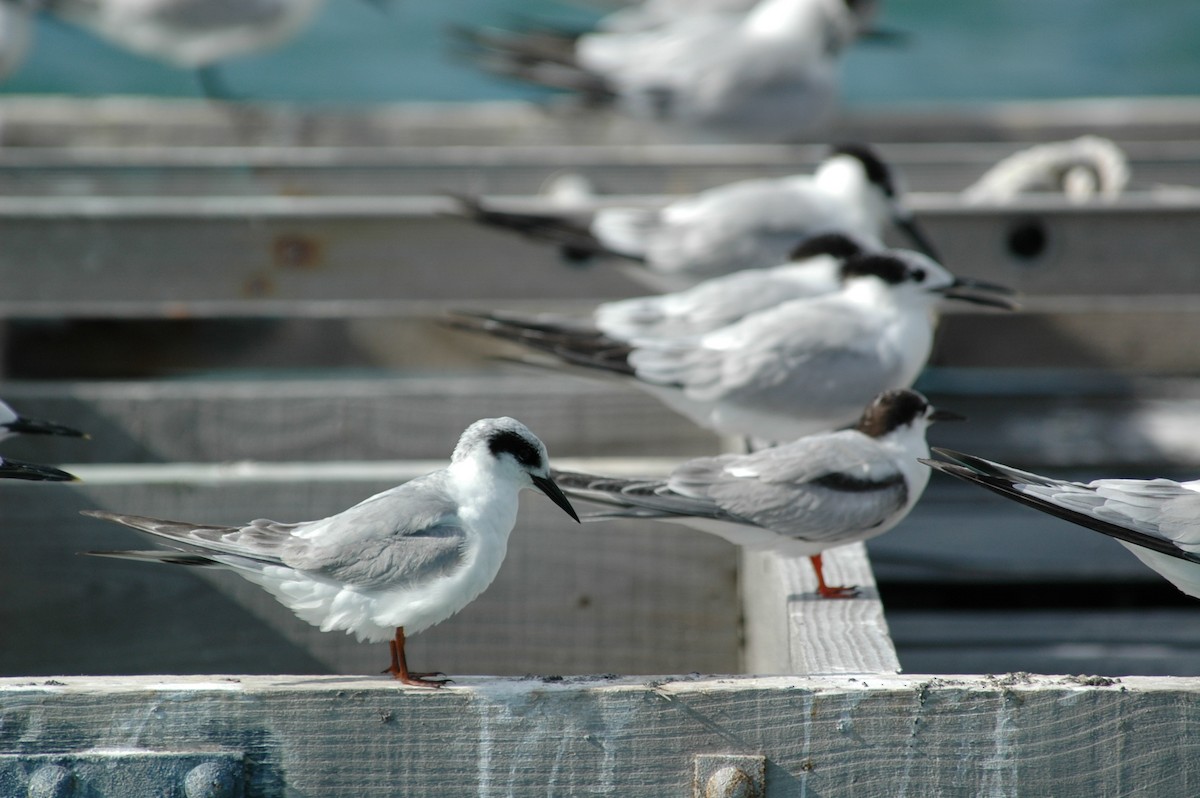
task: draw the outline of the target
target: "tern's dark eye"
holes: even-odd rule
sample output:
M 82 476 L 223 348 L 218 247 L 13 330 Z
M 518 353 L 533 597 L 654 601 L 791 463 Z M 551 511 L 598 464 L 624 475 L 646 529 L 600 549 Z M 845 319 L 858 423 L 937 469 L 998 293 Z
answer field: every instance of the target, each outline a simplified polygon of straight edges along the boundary
M 540 468 L 542 464 L 542 459 L 539 451 L 532 443 L 522 436 L 514 432 L 507 431 L 493 433 L 489 440 L 489 448 L 493 455 L 498 456 L 502 453 L 510 453 L 519 464 L 531 468 Z
M 924 282 L 927 275 L 925 269 L 918 268 L 911 271 L 911 275 L 913 280 L 918 283 Z

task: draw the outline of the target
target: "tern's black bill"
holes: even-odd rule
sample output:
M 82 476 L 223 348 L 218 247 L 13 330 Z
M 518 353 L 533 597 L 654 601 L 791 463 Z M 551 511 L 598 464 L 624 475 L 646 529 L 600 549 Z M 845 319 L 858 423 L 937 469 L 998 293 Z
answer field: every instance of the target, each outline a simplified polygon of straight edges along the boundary
M 953 283 L 940 291 L 944 297 L 986 306 L 1009 310 L 1019 310 L 1019 304 L 1010 297 L 1014 292 L 1010 289 L 981 282 L 958 279 Z
M 576 521 L 580 522 L 579 517 L 565 495 L 551 478 L 531 475 L 534 485 Z
M 0 479 L 17 479 L 35 481 L 76 481 L 76 477 L 69 473 L 53 467 L 3 459 L 0 463 Z
M 89 436 L 75 429 L 51 422 L 21 417 L 16 419 L 1 426 L 13 433 L 22 434 L 32 434 L 55 435 L 85 438 Z
M 966 421 L 967 417 L 958 413 L 949 410 L 939 409 L 934 409 L 928 416 L 928 420 L 941 422 L 948 421 Z
M 941 255 L 920 226 L 910 217 L 905 216 L 895 218 L 895 224 L 912 242 L 916 249 L 937 262 L 942 263 Z

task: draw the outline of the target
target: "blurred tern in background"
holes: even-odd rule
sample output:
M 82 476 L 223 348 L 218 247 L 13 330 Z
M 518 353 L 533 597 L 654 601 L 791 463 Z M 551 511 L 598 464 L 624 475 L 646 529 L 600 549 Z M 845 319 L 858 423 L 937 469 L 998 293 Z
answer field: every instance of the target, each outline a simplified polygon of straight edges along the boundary
M 512 418 L 478 420 L 464 431 L 453 453 L 449 466 L 378 494 L 334 516 L 312 522 L 282 523 L 260 519 L 238 527 L 197 524 L 86 510 L 83 514 L 116 522 L 153 536 L 166 550 L 89 552 L 94 555 L 192 566 L 227 568 L 265 589 L 299 617 L 325 631 L 344 630 L 372 643 L 390 640 L 392 677 L 406 684 L 437 688 L 444 680 L 409 672 L 405 655 L 406 634 L 415 634 L 454 615 L 484 591 L 498 573 L 517 516 L 519 491 L 537 488 L 577 521 L 578 516 L 550 476 L 546 447 L 527 427 Z
M 704 457 L 686 461 L 662 479 L 624 479 L 557 471 L 553 476 L 568 496 L 619 508 L 610 512 L 585 515 L 585 521 L 618 518 L 648 519 L 685 524 L 749 548 L 810 557 L 817 575 L 819 595 L 828 598 L 852 597 L 855 588 L 827 585 L 822 569 L 821 552 L 833 547 L 882 535 L 904 519 L 923 493 L 931 472 L 917 458 L 929 456 L 925 430 L 933 421 L 961 419 L 960 415 L 933 409 L 922 395 L 908 389 L 883 392 L 867 407 L 854 429 L 817 434 L 753 454 Z
M 228 93 L 221 84 L 215 65 L 223 60 L 268 50 L 288 40 L 310 23 L 325 0 L 42 0 L 42 6 L 47 12 L 87 30 L 120 47 L 182 68 L 195 70 L 207 96 L 216 98 L 227 97 Z
M 24 62 L 33 42 L 34 16 L 37 10 L 39 0 L 0 0 L 0 81 L 16 72 Z
M 1112 201 L 1120 195 L 1129 181 L 1130 172 L 1127 159 L 1121 148 L 1109 139 L 1089 135 L 1066 141 L 1036 145 L 1002 159 L 962 193 L 963 200 L 971 204 L 1005 204 L 1013 202 L 1019 196 L 1032 192 L 1050 192 L 1062 194 L 1071 202 L 1078 203 L 1098 199 Z
M 1020 470 L 981 458 L 935 447 L 934 452 L 942 460 L 924 460 L 933 468 L 990 490 L 1006 498 L 1114 538 L 1147 565 L 1188 595 L 1200 598 L 1200 480 L 1181 483 L 1167 479 L 1100 479 L 1087 483 L 1059 480 Z
M 767 269 L 749 269 L 710 279 L 682 291 L 601 303 L 593 312 L 593 325 L 603 334 L 622 341 L 700 335 L 738 321 L 746 316 L 791 300 L 832 293 L 842 288 L 841 269 L 847 259 L 876 249 L 865 242 L 840 233 L 829 233 L 811 237 L 799 245 L 791 254 L 787 263 Z
M 816 234 L 837 230 L 877 246 L 889 223 L 896 225 L 924 253 L 937 260 L 935 248 L 903 204 L 897 178 L 873 148 L 858 143 L 837 146 L 812 174 L 738 181 L 671 202 L 661 207 L 603 207 L 581 221 L 577 213 L 537 214 L 492 210 L 477 199 L 459 197 L 460 213 L 471 220 L 558 245 L 567 259 L 579 261 L 598 256 L 613 256 L 638 265 L 629 274 L 657 289 L 678 290 L 705 279 L 745 269 L 772 267 L 784 262 L 800 240 Z
M 831 118 L 837 100 L 841 54 L 868 26 L 877 4 L 868 0 L 762 0 L 744 11 L 691 12 L 631 30 L 602 31 L 573 37 L 542 30 L 528 32 L 465 30 L 459 35 L 481 66 L 493 73 L 573 93 L 588 106 L 609 106 L 638 121 L 669 124 L 680 128 L 759 141 L 784 141 Z
M 932 260 L 914 251 L 894 250 L 848 258 L 841 268 L 842 287 L 835 293 L 782 303 L 700 336 L 621 342 L 596 331 L 494 314 L 451 313 L 449 325 L 516 343 L 540 355 L 521 361 L 558 369 L 568 367 L 625 378 L 698 424 L 721 433 L 748 436 L 767 441 L 784 441 L 854 423 L 868 401 L 885 390 L 909 387 L 924 368 L 931 348 L 939 300 L 954 299 L 1007 309 L 1016 307 L 1003 287 L 956 278 Z

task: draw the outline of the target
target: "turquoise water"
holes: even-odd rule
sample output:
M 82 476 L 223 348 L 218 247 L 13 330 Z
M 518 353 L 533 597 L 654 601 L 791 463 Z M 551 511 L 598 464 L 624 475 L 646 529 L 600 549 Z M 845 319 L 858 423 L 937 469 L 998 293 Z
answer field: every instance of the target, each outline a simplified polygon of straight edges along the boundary
M 1112 0 L 885 0 L 879 22 L 914 34 L 907 46 L 860 45 L 851 51 L 844 64 L 844 99 L 848 104 L 1128 95 L 1187 95 L 1200 93 L 1200 3 L 1195 0 L 1156 0 L 1150 3 Z M 443 31 L 453 24 L 504 24 L 518 17 L 544 17 L 581 22 L 597 15 L 592 9 L 536 0 L 393 0 L 386 15 L 360 0 L 330 0 L 315 24 L 296 39 L 271 53 L 229 62 L 222 73 L 233 92 L 252 99 L 314 102 L 451 101 L 537 97 L 541 92 L 486 76 L 452 57 Z M 0 91 L 12 93 L 133 94 L 199 96 L 198 84 L 190 73 L 124 53 L 60 23 L 40 22 L 34 51 L 26 64 Z

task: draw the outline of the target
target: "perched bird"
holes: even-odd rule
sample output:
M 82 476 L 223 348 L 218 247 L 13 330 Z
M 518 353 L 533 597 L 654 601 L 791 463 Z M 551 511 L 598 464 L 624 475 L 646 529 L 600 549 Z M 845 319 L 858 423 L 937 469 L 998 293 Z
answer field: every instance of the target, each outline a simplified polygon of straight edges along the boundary
M 894 390 L 881 393 L 867 406 L 855 428 L 816 434 L 776 447 L 745 455 L 730 454 L 692 459 L 675 468 L 668 477 L 659 479 L 624 479 L 569 472 L 554 472 L 557 483 L 572 497 L 619 508 L 614 511 L 584 516 L 587 520 L 613 518 L 651 519 L 685 524 L 751 549 L 768 549 L 787 554 L 809 556 L 816 572 L 820 596 L 834 599 L 854 595 L 854 588 L 827 585 L 822 570 L 821 553 L 829 548 L 882 535 L 904 519 L 921 496 L 930 473 L 917 459 L 929 455 L 925 431 L 933 421 L 962 419 L 958 415 L 933 408 L 921 394 L 910 390 Z
M 215 70 L 215 65 L 226 59 L 268 50 L 291 38 L 311 21 L 325 0 L 41 0 L 47 12 L 87 30 L 120 47 L 182 68 L 195 69 L 208 96 L 226 96 Z
M 39 0 L 0 0 L 0 80 L 4 79 L 16 72 L 24 62 L 32 44 L 34 27 L 34 17 Z
M 745 316 L 740 321 L 701 335 L 677 338 L 619 341 L 597 332 L 492 314 L 459 314 L 448 319 L 452 326 L 519 344 L 549 358 L 550 367 L 577 366 L 588 372 L 618 376 L 651 393 L 668 406 L 708 429 L 770 441 L 784 441 L 854 423 L 866 403 L 884 390 L 909 387 L 925 365 L 930 353 L 939 300 L 949 298 L 1009 309 L 1016 307 L 999 286 L 956 278 L 932 260 L 914 251 L 894 250 L 849 258 L 841 267 L 842 287 L 835 293 L 791 301 Z M 525 361 L 546 365 L 545 358 Z
M 1020 470 L 981 458 L 935 447 L 934 452 L 941 460 L 923 460 L 928 466 L 988 489 L 1004 497 L 1114 538 L 1143 562 L 1188 595 L 1200 598 L 1200 480 L 1181 483 L 1167 479 L 1100 479 L 1087 483 L 1059 480 Z
M 504 76 L 572 92 L 588 105 L 609 106 L 634 119 L 745 139 L 782 141 L 829 120 L 838 96 L 840 55 L 867 26 L 877 4 L 863 0 L 762 0 L 745 11 L 692 12 L 638 28 L 558 37 L 541 30 L 532 33 L 465 31 L 462 38 L 475 49 L 474 56 L 485 69 Z
M 85 433 L 56 423 L 21 416 L 7 403 L 0 401 L 0 441 L 19 434 L 31 434 L 54 435 L 84 438 L 88 437 Z
M 822 232 L 839 231 L 877 245 L 890 221 L 911 239 L 915 247 L 937 260 L 936 250 L 904 205 L 895 175 L 873 148 L 858 143 L 836 146 L 812 174 L 740 181 L 713 188 L 659 207 L 607 207 L 582 220 L 576 214 L 530 214 L 489 209 L 476 198 L 458 197 L 460 215 L 482 224 L 515 231 L 534 239 L 557 244 L 569 260 L 585 260 L 597 256 L 611 256 L 638 266 L 629 273 L 658 289 L 677 290 L 708 278 L 746 269 L 771 267 L 784 262 L 800 240 Z
M 376 495 L 336 515 L 314 521 L 284 524 L 259 518 L 239 527 L 197 524 L 86 510 L 87 515 L 120 523 L 156 537 L 168 550 L 88 552 L 94 555 L 186 565 L 224 567 L 265 589 L 302 619 L 324 631 L 344 630 L 362 640 L 380 642 L 390 639 L 391 663 L 387 671 L 404 684 L 438 687 L 444 680 L 408 671 L 405 653 L 405 637 L 445 620 L 475 599 L 493 581 L 505 556 L 508 538 L 516 520 L 519 491 L 536 487 L 576 520 L 578 516 L 550 476 L 545 445 L 525 426 L 511 417 L 479 420 L 466 429 L 453 452 L 449 466 Z
M 841 287 L 841 268 L 847 259 L 879 248 L 842 233 L 828 233 L 810 237 L 796 247 L 785 264 L 766 269 L 748 269 L 709 279 L 682 291 L 611 301 L 598 305 L 592 315 L 593 326 L 605 335 L 622 341 L 700 335 L 738 321 L 748 315 L 791 300 L 833 293 Z
M 14 479 L 34 481 L 75 481 L 76 477 L 68 472 L 49 466 L 27 463 L 0 457 L 0 479 Z
M 1112 200 L 1118 197 L 1128 183 L 1130 172 L 1127 159 L 1121 148 L 1109 139 L 1088 135 L 1071 140 L 1037 145 L 1020 151 L 999 161 L 973 184 L 962 192 L 963 199 L 970 204 L 1005 204 L 1028 192 L 1050 192 L 1063 194 L 1068 200 L 1077 203 L 1095 199 Z

